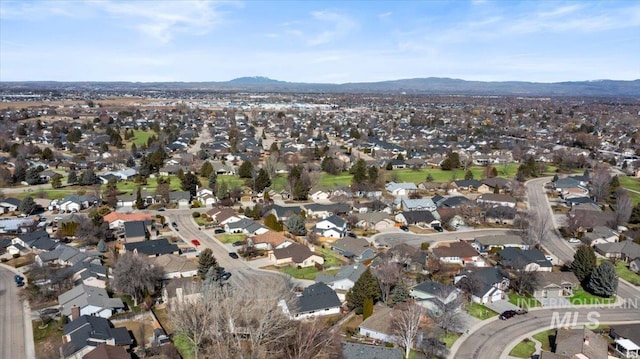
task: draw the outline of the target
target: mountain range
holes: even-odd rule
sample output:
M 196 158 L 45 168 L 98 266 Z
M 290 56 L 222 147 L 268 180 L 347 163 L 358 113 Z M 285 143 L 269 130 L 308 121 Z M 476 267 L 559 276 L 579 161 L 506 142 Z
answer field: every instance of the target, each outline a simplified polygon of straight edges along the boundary
M 221 91 L 285 92 L 306 93 L 369 93 L 414 94 L 466 95 L 529 96 L 559 96 L 640 97 L 640 79 L 631 81 L 604 80 L 546 83 L 517 81 L 495 82 L 469 81 L 458 79 L 430 77 L 387 81 L 334 84 L 328 83 L 304 83 L 280 81 L 260 76 L 237 78 L 229 81 L 219 82 L 62 82 L 46 81 L 0 82 L 0 89 L 79 89 L 94 90 L 98 89 L 113 90 L 198 90 Z

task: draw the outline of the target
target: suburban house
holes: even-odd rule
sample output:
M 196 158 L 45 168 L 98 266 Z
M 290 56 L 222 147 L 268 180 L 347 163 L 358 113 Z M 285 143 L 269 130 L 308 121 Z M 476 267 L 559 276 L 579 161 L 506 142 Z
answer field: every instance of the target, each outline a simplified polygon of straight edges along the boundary
M 437 226 L 441 225 L 439 215 L 436 211 L 422 210 L 417 210 L 413 211 L 406 211 L 399 213 L 395 216 L 395 221 L 404 225 L 432 226 Z
M 457 288 L 429 280 L 423 282 L 418 284 L 411 289 L 411 295 L 416 301 L 416 303 L 424 307 L 431 313 L 438 314 L 438 312 L 442 310 L 443 306 L 457 298 L 460 294 L 460 292 Z
M 480 255 L 473 246 L 466 242 L 462 241 L 459 242 L 443 243 L 431 250 L 435 257 L 443 263 L 458 264 L 463 266 L 468 265 L 472 265 L 478 267 L 484 267 L 486 263 L 482 260 Z
M 18 208 L 20 205 L 22 201 L 16 198 L 10 197 L 4 199 L 0 201 L 0 214 L 3 213 L 15 212 Z
M 9 233 L 13 234 L 26 233 L 33 231 L 34 229 L 38 227 L 38 223 L 34 219 L 30 218 L 0 218 L 0 233 Z
M 629 263 L 629 269 L 633 272 L 640 275 L 640 257 L 639 257 Z
M 300 215 L 303 209 L 299 206 L 281 206 L 276 204 L 272 204 L 266 214 L 272 214 L 280 221 L 286 221 L 290 217 L 294 215 Z
M 216 224 L 223 225 L 229 222 L 240 220 L 240 217 L 236 216 L 236 211 L 232 208 L 225 208 L 217 207 L 213 208 L 206 212 L 212 219 Z
M 316 203 L 306 204 L 304 207 L 308 218 L 325 218 L 329 217 L 333 215 L 339 215 L 349 213 L 351 210 L 351 206 L 346 203 L 341 202 L 337 203 L 323 204 Z
M 162 268 L 164 272 L 163 279 L 179 278 L 184 277 L 192 277 L 198 274 L 198 264 L 182 256 L 175 254 L 165 254 L 160 256 L 152 258 L 153 264 Z
M 602 243 L 609 243 L 618 242 L 619 238 L 618 233 L 617 233 L 608 227 L 604 226 L 595 226 L 591 231 L 583 232 L 581 240 L 588 245 L 593 246 Z
M 538 278 L 533 295 L 536 298 L 563 298 L 572 297 L 574 289 L 578 287 L 580 282 L 572 272 L 542 272 L 538 274 Z
M 145 221 L 139 221 L 134 221 L 124 222 L 124 235 L 126 243 L 131 243 L 145 241 L 150 238 L 150 234 Z
M 124 223 L 128 222 L 137 221 L 141 221 L 143 222 L 152 220 L 152 216 L 150 214 L 138 212 L 134 213 L 122 213 L 113 211 L 103 217 L 103 220 L 109 224 L 109 228 L 112 229 L 124 228 Z
M 478 192 L 487 194 L 491 193 L 492 194 L 497 191 L 501 191 L 508 190 L 511 186 L 508 180 L 504 178 L 500 177 L 494 177 L 490 178 L 483 179 L 481 184 L 478 188 Z
M 595 245 L 595 251 L 604 256 L 608 258 L 615 258 L 630 262 L 636 259 L 640 258 L 640 245 L 630 240 L 625 240 L 625 241 L 609 243 L 601 243 Z
M 513 247 L 508 247 L 497 253 L 500 259 L 499 263 L 506 268 L 522 269 L 526 271 L 537 271 L 552 272 L 552 264 L 539 249 L 520 250 Z
M 636 323 L 637 324 L 617 325 L 611 326 L 609 335 L 614 341 L 613 346 L 616 351 L 625 358 L 636 358 L 640 357 L 640 324 Z
M 279 305 L 287 316 L 291 319 L 300 320 L 322 316 L 331 315 L 340 313 L 341 302 L 338 297 L 335 291 L 324 283 L 319 282 L 306 287 L 303 291 L 301 295 L 296 298 L 290 309 L 282 299 L 279 303 Z
M 236 221 L 228 221 L 224 224 L 224 228 L 226 232 L 231 233 L 241 233 L 249 235 L 255 235 L 267 232 L 270 229 L 268 229 L 257 221 L 244 217 Z
M 268 230 L 268 231 L 248 238 L 247 244 L 252 246 L 257 249 L 272 250 L 278 248 L 283 248 L 287 246 L 292 243 L 281 233 L 274 231 Z
M 485 211 L 485 221 L 488 223 L 504 224 L 513 225 L 517 212 L 514 207 L 502 206 L 496 206 L 490 208 Z
M 457 180 L 452 183 L 454 190 L 474 191 L 478 189 L 482 184 L 483 183 L 477 180 L 469 179 L 471 180 Z
M 402 270 L 413 272 L 420 272 L 424 269 L 429 257 L 428 253 L 410 245 L 403 243 L 394 246 L 385 253 L 379 254 L 377 258 L 389 257 L 391 261 L 400 265 Z
M 359 334 L 365 337 L 384 342 L 394 342 L 395 336 L 392 329 L 392 321 L 394 309 L 388 307 L 376 306 L 375 305 L 373 314 L 362 322 L 359 326 Z
M 318 191 L 315 191 L 309 195 L 309 198 L 314 201 L 328 200 L 330 195 L 330 193 L 326 191 L 320 190 L 316 190 Z
M 395 227 L 395 221 L 391 219 L 389 215 L 383 212 L 365 212 L 363 213 L 354 213 L 354 216 L 359 219 L 355 226 L 355 227 L 365 229 L 372 229 L 377 231 L 381 231 Z
M 95 316 L 85 315 L 80 316 L 77 312 L 76 315 L 72 315 L 71 321 L 63 327 L 63 334 L 61 352 L 63 359 L 82 359 L 87 354 L 102 344 L 117 346 L 121 346 L 125 349 L 129 349 L 133 345 L 134 341 L 126 327 L 114 328 L 113 324 L 107 319 Z
M 498 206 L 515 207 L 517 202 L 515 198 L 510 195 L 506 194 L 486 193 L 478 196 L 476 201 L 479 205 Z
M 131 354 L 127 352 L 125 348 L 120 346 L 108 345 L 104 343 L 100 343 L 97 347 L 86 354 L 81 359 L 130 359 L 132 358 Z
M 324 264 L 324 258 L 314 252 L 307 246 L 296 243 L 292 243 L 292 244 L 282 248 L 276 248 L 268 255 L 275 265 L 281 266 L 286 265 L 293 265 L 303 268 L 313 266 L 317 264 L 321 265 Z
M 104 318 L 109 318 L 114 314 L 121 311 L 125 308 L 124 304 L 120 298 L 110 298 L 104 288 L 102 288 L 81 284 L 58 296 L 58 300 L 63 315 L 71 316 L 73 307 L 78 307 L 80 311 L 80 315 L 85 315 L 98 316 Z
M 412 193 L 417 192 L 418 189 L 415 183 L 411 182 L 395 183 L 397 182 L 390 182 L 385 185 L 386 191 L 393 196 L 397 197 L 404 196 L 408 196 Z
M 202 282 L 196 281 L 189 277 L 185 277 L 181 278 L 173 278 L 163 282 L 162 299 L 165 303 L 171 304 L 177 302 L 181 303 L 186 301 L 190 302 L 202 299 Z
M 332 244 L 333 251 L 337 252 L 345 257 L 354 259 L 354 260 L 359 262 L 370 259 L 374 257 L 376 252 L 374 248 L 370 246 L 369 242 L 365 238 L 359 237 L 355 238 L 349 237 L 339 239 Z
M 560 328 L 556 330 L 555 348 L 555 352 L 548 352 L 543 350 L 538 359 L 571 359 L 575 358 L 588 359 L 597 359 L 608 358 L 608 343 L 603 337 L 586 328 L 576 328 L 572 329 L 566 328 Z
M 39 230 L 34 232 L 25 233 L 11 239 L 11 244 L 5 248 L 9 254 L 25 254 L 31 251 L 50 251 L 55 249 L 60 244 L 56 241 L 52 240 L 47 232 L 43 230 Z
M 151 257 L 156 257 L 161 255 L 173 253 L 175 254 L 179 254 L 179 247 L 175 244 L 170 244 L 166 238 L 160 238 L 158 239 L 139 242 L 129 243 L 125 243 L 122 248 L 121 253 L 131 252 L 139 255 Z
M 345 359 L 404 359 L 404 354 L 400 348 L 390 348 L 372 345 L 362 344 L 357 343 L 343 342 L 342 345 L 342 358 Z
M 323 237 L 332 238 L 341 238 L 345 236 L 347 231 L 347 226 L 346 221 L 336 215 L 333 215 L 329 217 L 324 219 L 317 222 L 313 229 L 318 234 Z
M 455 277 L 454 282 L 456 287 L 469 294 L 474 302 L 485 304 L 501 300 L 506 298 L 506 294 L 508 290 L 510 282 L 507 275 L 501 269 L 494 267 L 465 271 Z
M 403 198 L 400 203 L 400 209 L 404 211 L 434 211 L 438 208 L 431 198 L 427 198 L 413 199 Z
M 508 247 L 512 247 L 519 248 L 523 250 L 529 249 L 529 245 L 525 244 L 521 236 L 517 235 L 498 235 L 494 236 L 488 236 L 476 237 L 471 244 L 475 248 L 481 253 L 485 253 L 489 251 L 494 248 L 498 248 L 503 249 Z
M 340 300 L 344 302 L 346 294 L 355 284 L 367 267 L 362 264 L 358 263 L 356 264 L 343 266 L 338 273 L 334 275 L 318 274 L 315 279 L 316 282 L 321 282 L 326 284 L 337 293 Z

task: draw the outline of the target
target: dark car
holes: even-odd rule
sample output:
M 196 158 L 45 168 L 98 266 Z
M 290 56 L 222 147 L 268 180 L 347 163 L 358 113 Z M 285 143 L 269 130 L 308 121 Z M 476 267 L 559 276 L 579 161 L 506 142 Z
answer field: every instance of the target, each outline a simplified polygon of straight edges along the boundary
M 41 312 L 42 315 L 49 315 L 58 314 L 60 310 L 57 308 L 45 308 L 47 309 L 43 309 Z
M 238 259 L 239 257 L 237 253 L 235 252 L 229 252 L 229 256 L 234 259 Z
M 242 246 L 246 244 L 246 241 L 236 241 L 231 244 L 235 247 L 237 247 Z
M 21 276 L 16 274 L 15 276 L 14 274 L 14 281 L 17 283 L 22 282 L 24 279 L 25 278 Z
M 225 233 L 225 230 L 223 229 L 218 228 L 220 229 L 215 229 L 214 232 L 214 234 L 221 234 Z
M 499 317 L 499 319 L 504 320 L 506 320 L 515 316 L 519 314 L 517 311 L 513 310 L 506 310 L 508 311 L 504 311 Z M 522 314 L 524 314 L 523 312 Z
M 166 208 L 162 207 L 163 208 L 159 208 L 158 211 L 166 211 Z
M 433 229 L 439 232 L 443 232 L 443 228 L 439 226 L 435 226 L 434 228 L 433 226 Z
M 178 227 L 178 224 L 176 222 L 172 222 L 172 224 L 171 224 L 174 228 Z
M 357 235 L 356 234 L 352 232 L 348 232 L 347 235 L 349 237 L 353 238 L 357 238 Z
M 220 275 L 219 279 L 224 280 L 225 280 L 225 281 L 229 279 L 231 275 L 231 273 L 227 272 L 225 272 Z
M 403 225 L 399 227 L 401 230 L 407 232 L 409 230 L 408 226 L 404 225 Z
M 16 284 L 17 287 L 22 287 L 26 284 L 22 281 L 18 282 Z

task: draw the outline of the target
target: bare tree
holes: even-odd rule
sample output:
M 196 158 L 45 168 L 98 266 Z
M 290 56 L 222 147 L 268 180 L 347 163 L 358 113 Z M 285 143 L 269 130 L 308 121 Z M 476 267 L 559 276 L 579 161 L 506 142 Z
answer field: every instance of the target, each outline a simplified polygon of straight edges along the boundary
M 170 303 L 170 320 L 175 329 L 175 334 L 179 334 L 186 338 L 191 344 L 193 349 L 195 359 L 198 359 L 200 353 L 202 348 L 203 341 L 210 336 L 212 321 L 215 316 L 215 300 L 221 299 L 218 296 L 223 294 L 222 290 L 202 293 L 195 299 L 191 299 L 177 300 Z
M 461 331 L 464 321 L 462 317 L 462 313 L 465 301 L 459 292 L 454 288 L 450 288 L 443 286 L 436 294 L 437 300 L 433 301 L 436 306 L 433 311 L 430 312 L 430 316 L 436 325 L 446 332 L 450 331 Z
M 162 268 L 153 265 L 148 257 L 142 256 L 128 252 L 119 256 L 116 260 L 114 265 L 112 285 L 114 289 L 123 293 L 131 296 L 134 301 L 135 305 L 144 298 L 145 293 L 154 293 L 156 285 L 161 279 L 163 274 Z
M 545 210 L 541 215 L 534 209 L 530 209 L 527 214 L 528 220 L 528 224 L 526 236 L 523 239 L 525 243 L 531 246 L 542 245 L 544 241 L 547 230 L 551 220 L 550 215 Z
M 400 276 L 400 269 L 398 263 L 394 262 L 391 257 L 385 257 L 377 266 L 373 268 L 373 273 L 378 279 L 378 281 L 382 295 L 382 301 L 387 304 L 392 287 L 397 283 Z
M 414 345 L 415 340 L 419 332 L 425 311 L 424 308 L 414 303 L 409 303 L 404 309 L 399 311 L 392 319 L 391 327 L 397 342 L 400 346 L 405 348 L 405 358 L 409 357 L 410 352 Z
M 295 333 L 287 349 L 286 358 L 291 359 L 306 359 L 323 358 L 327 359 L 340 358 L 341 354 L 340 336 L 332 331 L 332 328 L 322 324 L 320 320 L 316 320 L 309 322 L 296 322 Z
M 583 210 L 577 210 L 575 211 L 571 211 L 567 214 L 566 221 L 568 231 L 575 235 L 581 227 L 589 227 L 587 211 Z
M 611 181 L 611 177 L 608 165 L 604 164 L 599 164 L 591 171 L 590 176 L 591 189 L 593 194 L 598 202 L 605 201 L 609 196 L 609 186 Z
M 616 228 L 625 224 L 629 221 L 633 207 L 633 204 L 631 200 L 627 190 L 623 188 L 619 188 L 616 192 L 616 206 L 614 215 L 615 223 Z
M 539 281 L 539 276 L 537 271 L 528 271 L 523 268 L 514 271 L 515 278 L 509 282 L 511 286 L 519 295 L 529 294 L 533 294 L 537 285 Z

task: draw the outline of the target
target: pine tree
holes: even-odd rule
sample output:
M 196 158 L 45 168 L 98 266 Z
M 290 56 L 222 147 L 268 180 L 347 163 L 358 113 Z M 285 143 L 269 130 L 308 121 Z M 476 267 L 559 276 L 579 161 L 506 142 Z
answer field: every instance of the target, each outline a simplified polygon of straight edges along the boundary
M 142 198 L 141 191 L 141 187 L 138 187 L 136 195 L 135 207 L 138 209 L 143 209 L 144 207 L 144 202 Z
M 205 177 L 209 177 L 213 171 L 213 167 L 211 163 L 209 161 L 205 161 L 202 165 L 200 171 L 200 176 Z
M 467 170 L 464 177 L 465 180 L 473 180 L 474 178 L 473 172 L 471 170 Z
M 572 262 L 570 267 L 572 271 L 580 281 L 582 283 L 587 280 L 593 270 L 596 266 L 596 257 L 594 251 L 591 247 L 583 245 L 575 253 L 573 262 Z
M 62 187 L 62 175 L 56 173 L 56 174 L 51 177 L 51 182 L 52 188 L 56 189 Z
M 374 306 L 372 298 L 367 298 L 364 300 L 363 309 L 363 320 L 365 320 L 373 314 L 373 306 Z
M 77 173 L 77 172 L 72 170 L 68 173 L 67 184 L 75 184 L 78 182 Z
M 258 173 L 257 177 L 254 181 L 254 188 L 253 188 L 256 192 L 260 192 L 271 185 L 271 180 L 267 172 L 264 168 L 261 168 Z
M 350 307 L 356 309 L 356 313 L 362 313 L 365 300 L 370 297 L 375 302 L 379 300 L 381 296 L 381 293 L 377 278 L 376 279 L 370 271 L 368 267 L 356 282 L 351 290 L 346 295 L 346 299 Z
M 589 277 L 587 288 L 593 294 L 604 297 L 610 297 L 616 294 L 618 283 L 618 277 L 614 265 L 609 261 L 604 261 L 599 266 L 594 269 Z
M 205 248 L 201 253 L 199 257 L 198 277 L 204 279 L 208 271 L 212 268 L 218 268 L 219 266 L 217 260 L 213 255 L 213 251 L 209 248 Z
M 395 304 L 407 301 L 410 297 L 410 293 L 405 283 L 401 280 L 393 289 L 391 293 L 391 300 L 392 304 Z
M 209 188 L 215 193 L 217 189 L 217 173 L 214 171 L 213 170 L 208 178 L 208 180 Z
M 307 231 L 305 226 L 305 222 L 304 218 L 300 215 L 295 214 L 289 217 L 287 221 L 287 227 L 288 231 L 295 235 L 299 236 L 303 236 L 306 235 Z

